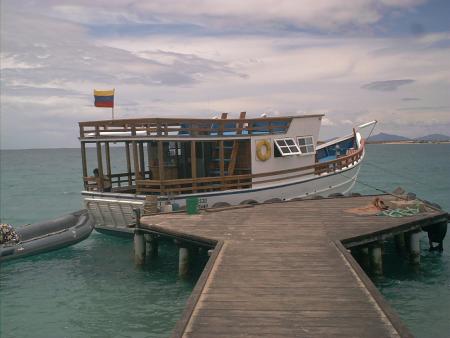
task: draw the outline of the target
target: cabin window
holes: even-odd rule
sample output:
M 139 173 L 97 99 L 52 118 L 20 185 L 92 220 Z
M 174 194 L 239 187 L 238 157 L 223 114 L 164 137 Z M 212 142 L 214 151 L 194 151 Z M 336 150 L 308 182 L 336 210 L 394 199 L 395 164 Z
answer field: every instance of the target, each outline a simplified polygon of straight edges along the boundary
M 303 154 L 311 154 L 315 153 L 314 143 L 313 136 L 304 136 L 300 137 L 297 137 L 298 146 L 299 146 L 302 155 Z
M 297 155 L 301 154 L 299 147 L 298 147 L 293 138 L 287 138 L 283 139 L 278 139 L 274 140 L 276 146 L 275 148 L 279 151 L 274 153 L 276 157 L 283 156 Z

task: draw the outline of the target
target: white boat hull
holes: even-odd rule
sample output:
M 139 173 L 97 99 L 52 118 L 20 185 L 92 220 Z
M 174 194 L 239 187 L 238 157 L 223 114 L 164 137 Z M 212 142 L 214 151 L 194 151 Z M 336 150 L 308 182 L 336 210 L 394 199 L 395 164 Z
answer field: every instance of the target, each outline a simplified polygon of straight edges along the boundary
M 285 180 L 277 185 L 260 185 L 254 184 L 254 188 L 234 190 L 210 192 L 177 196 L 170 198 L 171 203 L 180 207 L 185 206 L 187 197 L 198 197 L 200 202 L 198 207 L 203 208 L 213 207 L 216 203 L 225 203 L 232 205 L 255 202 L 262 203 L 273 199 L 288 200 L 296 198 L 312 198 L 316 196 L 328 197 L 329 195 L 338 193 L 345 194 L 351 190 L 356 182 L 363 157 L 355 164 L 337 171 L 320 175 L 311 174 L 296 180 Z M 82 194 L 85 198 L 85 206 L 92 214 L 96 222 L 96 226 L 101 229 L 106 228 L 120 232 L 130 227 L 130 219 L 133 215 L 132 209 L 138 208 L 143 210 L 144 206 L 145 196 L 140 195 L 93 192 L 83 191 Z M 162 205 L 167 200 L 167 196 L 161 196 L 158 201 Z

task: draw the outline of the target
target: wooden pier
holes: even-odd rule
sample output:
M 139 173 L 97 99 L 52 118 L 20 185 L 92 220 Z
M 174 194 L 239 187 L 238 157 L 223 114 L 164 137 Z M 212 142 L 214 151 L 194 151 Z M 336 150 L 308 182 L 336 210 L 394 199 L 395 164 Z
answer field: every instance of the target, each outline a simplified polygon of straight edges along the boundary
M 173 337 L 325 337 L 334 336 L 357 337 L 407 337 L 412 336 L 387 303 L 350 253 L 350 249 L 363 248 L 368 252 L 376 269 L 382 269 L 380 242 L 389 237 L 406 234 L 408 243 L 419 238 L 416 234 L 424 226 L 431 226 L 447 222 L 447 213 L 428 208 L 425 212 L 412 216 L 397 218 L 382 216 L 361 216 L 350 213 L 349 209 L 370 204 L 375 196 L 309 200 L 267 204 L 217 211 L 206 211 L 196 215 L 177 213 L 145 217 L 141 219 L 141 231 L 150 234 L 173 237 L 182 249 L 180 259 L 180 269 L 186 269 L 189 251 L 197 245 L 213 247 L 210 258 L 188 301 L 184 312 L 173 333 Z M 382 200 L 393 199 L 387 195 L 381 195 Z

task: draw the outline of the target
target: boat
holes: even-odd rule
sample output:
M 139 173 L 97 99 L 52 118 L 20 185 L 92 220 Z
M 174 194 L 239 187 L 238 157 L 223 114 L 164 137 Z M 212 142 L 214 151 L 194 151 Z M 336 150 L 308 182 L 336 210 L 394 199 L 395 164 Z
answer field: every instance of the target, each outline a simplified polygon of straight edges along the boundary
M 16 258 L 34 255 L 62 248 L 79 242 L 85 239 L 90 235 L 94 228 L 94 220 L 90 215 L 86 209 L 68 214 L 54 219 L 20 227 L 14 230 L 18 236 L 18 240 L 14 242 L 1 244 L 0 247 L 0 262 L 8 261 Z
M 219 117 L 207 119 L 193 118 L 137 118 L 79 122 L 82 165 L 84 189 L 81 193 L 86 207 L 95 219 L 97 230 L 129 229 L 135 221 L 134 210 L 161 212 L 183 210 L 191 199 L 197 199 L 199 209 L 232 205 L 281 201 L 299 198 L 309 198 L 348 193 L 355 184 L 361 164 L 365 156 L 365 140 L 375 126 L 376 121 L 357 126 L 347 135 L 327 142 L 317 142 L 324 114 L 247 118 L 244 111 L 238 118 L 230 119 L 226 113 Z

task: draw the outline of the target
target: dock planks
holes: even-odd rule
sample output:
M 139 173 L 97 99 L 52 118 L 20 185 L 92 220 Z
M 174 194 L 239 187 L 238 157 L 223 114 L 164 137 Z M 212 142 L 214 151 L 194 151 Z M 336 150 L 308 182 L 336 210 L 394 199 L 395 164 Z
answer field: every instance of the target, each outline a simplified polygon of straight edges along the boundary
M 204 212 L 198 215 L 174 214 L 145 217 L 141 220 L 142 227 L 148 231 L 189 241 L 215 243 L 215 249 L 189 300 L 183 316 L 174 332 L 173 337 L 289 337 L 334 336 L 357 337 L 403 337 L 411 335 L 345 248 L 383 239 L 397 233 L 418 229 L 422 226 L 439 222 L 446 219 L 447 213 L 430 209 L 418 215 L 401 218 L 374 216 L 359 216 L 345 212 L 346 209 L 367 205 L 375 196 L 360 197 L 327 199 L 267 204 L 215 212 Z M 390 199 L 388 195 L 382 195 L 382 199 Z

